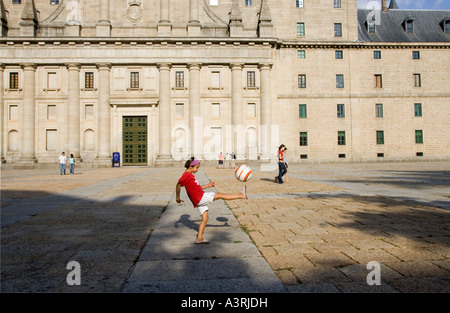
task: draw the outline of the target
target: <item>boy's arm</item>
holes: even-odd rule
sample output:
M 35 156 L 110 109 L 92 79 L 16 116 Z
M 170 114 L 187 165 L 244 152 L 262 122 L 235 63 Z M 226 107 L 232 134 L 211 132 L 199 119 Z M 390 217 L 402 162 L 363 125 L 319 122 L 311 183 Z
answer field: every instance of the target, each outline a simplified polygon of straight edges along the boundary
M 183 202 L 185 201 L 181 200 L 180 196 L 181 188 L 181 184 L 179 183 L 177 183 L 176 188 L 176 202 L 179 203 Z

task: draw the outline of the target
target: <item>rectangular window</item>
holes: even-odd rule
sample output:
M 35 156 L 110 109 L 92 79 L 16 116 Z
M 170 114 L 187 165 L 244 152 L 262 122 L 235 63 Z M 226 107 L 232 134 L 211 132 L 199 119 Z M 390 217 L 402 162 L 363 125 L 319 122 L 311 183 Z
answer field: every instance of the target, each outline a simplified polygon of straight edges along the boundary
M 341 50 L 336 50 L 335 53 L 335 59 L 343 59 L 343 51 Z
M 130 88 L 139 88 L 139 72 L 131 72 L 130 75 Z
M 305 50 L 299 50 L 298 49 L 297 54 L 298 59 L 305 59 L 306 57 L 306 55 Z
M 423 144 L 423 131 L 421 130 L 416 130 L 415 133 L 415 140 L 416 144 Z
M 336 77 L 336 88 L 344 88 L 344 75 L 340 74 L 337 74 Z
M 414 80 L 414 87 L 421 87 L 421 74 L 413 74 Z
M 252 0 L 245 0 L 245 6 L 252 6 Z
M 345 116 L 345 105 L 343 104 L 337 104 L 337 117 L 340 118 L 344 118 Z
M 308 144 L 307 132 L 300 132 L 300 139 L 299 137 L 300 141 L 300 146 L 307 146 Z
M 296 7 L 299 8 L 303 8 L 303 0 L 296 0 Z
M 184 118 L 184 103 L 176 103 L 176 118 Z
M 299 74 L 298 77 L 298 87 L 301 88 L 306 88 L 306 75 L 304 74 Z
M 381 103 L 377 103 L 376 106 L 376 117 L 383 117 L 383 104 Z
M 420 51 L 412 51 L 412 58 L 415 59 L 420 59 Z
M 422 104 L 420 103 L 416 103 L 414 104 L 414 108 L 415 116 L 418 117 L 422 117 Z
M 305 25 L 302 21 L 301 23 L 297 23 L 297 36 L 305 36 Z
M 254 87 L 256 86 L 255 81 L 255 71 L 248 71 L 247 74 L 247 87 Z
M 337 37 L 341 37 L 342 35 L 342 24 L 340 23 L 335 23 L 334 26 L 334 36 Z
M 338 145 L 346 145 L 346 136 L 345 131 L 338 131 Z
M 13 121 L 18 120 L 19 120 L 19 109 L 18 105 L 10 105 L 9 108 L 9 120 Z
M 220 71 L 212 71 L 211 74 L 211 88 L 216 89 L 220 88 Z
M 88 89 L 93 89 L 94 87 L 94 73 L 92 72 L 86 72 L 85 75 L 85 88 Z
M 11 72 L 9 76 L 10 76 L 9 87 L 9 89 L 19 89 L 19 76 L 17 72 Z
M 88 120 L 93 120 L 94 118 L 94 108 L 93 104 L 86 104 L 85 107 L 85 119 Z
M 59 4 L 59 0 L 50 0 L 50 4 L 56 4 L 54 5 Z
M 305 104 L 300 104 L 299 107 L 299 118 L 307 118 L 307 105 Z
M 382 75 L 380 74 L 376 74 L 374 75 L 375 79 L 375 88 L 382 88 Z
M 21 4 L 21 0 L 12 0 L 12 4 Z
M 46 150 L 49 151 L 56 151 L 57 149 L 57 138 L 58 140 L 57 130 L 55 129 L 47 129 L 46 132 Z
M 212 117 L 215 118 L 220 118 L 220 103 L 212 103 Z
M 376 141 L 378 145 L 383 145 L 384 143 L 384 131 L 376 131 Z
M 256 116 L 256 104 L 254 103 L 248 103 L 247 106 L 247 117 L 251 118 L 255 118 Z
M 376 33 L 376 25 L 374 21 L 370 22 L 367 22 L 367 28 L 368 32 L 372 34 L 375 33 Z
M 57 118 L 56 109 L 56 105 L 48 105 L 47 108 L 47 120 L 56 120 Z
M 450 20 L 449 22 L 448 20 L 444 22 L 444 33 L 450 33 Z
M 57 88 L 57 73 L 55 72 L 48 72 L 47 75 L 47 89 L 52 90 L 56 90 Z
M 175 87 L 178 88 L 183 88 L 184 86 L 184 72 L 182 71 L 176 71 L 176 78 Z
M 409 20 L 405 21 L 405 31 L 408 33 L 413 33 L 414 31 L 413 24 L 413 20 Z
M 373 55 L 374 59 L 381 59 L 381 51 L 377 51 L 379 50 L 375 51 L 374 50 Z
M 341 8 L 341 0 L 334 0 L 334 8 Z

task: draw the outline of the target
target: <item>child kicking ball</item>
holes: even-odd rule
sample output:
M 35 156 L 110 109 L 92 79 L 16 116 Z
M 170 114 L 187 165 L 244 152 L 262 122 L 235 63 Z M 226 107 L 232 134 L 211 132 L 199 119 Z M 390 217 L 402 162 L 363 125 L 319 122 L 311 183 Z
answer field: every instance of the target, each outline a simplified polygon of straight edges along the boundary
M 176 199 L 177 203 L 183 202 L 180 197 L 181 187 L 185 187 L 188 195 L 194 207 L 198 209 L 202 218 L 199 228 L 197 238 L 195 244 L 205 244 L 209 242 L 203 239 L 203 235 L 208 219 L 208 206 L 212 201 L 220 199 L 224 200 L 247 199 L 246 186 L 244 186 L 242 192 L 238 194 L 231 194 L 208 192 L 204 192 L 204 189 L 210 188 L 215 186 L 214 182 L 210 181 L 207 185 L 200 185 L 195 176 L 194 175 L 199 169 L 201 162 L 193 157 L 187 161 L 185 165 L 186 170 L 185 171 L 179 180 L 176 186 Z

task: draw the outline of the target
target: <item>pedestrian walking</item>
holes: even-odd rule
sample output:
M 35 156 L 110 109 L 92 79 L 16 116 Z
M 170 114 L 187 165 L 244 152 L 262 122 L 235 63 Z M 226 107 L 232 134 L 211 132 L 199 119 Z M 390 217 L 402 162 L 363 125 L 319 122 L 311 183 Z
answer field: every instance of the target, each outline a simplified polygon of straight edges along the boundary
M 66 163 L 67 157 L 65 156 L 65 152 L 62 152 L 61 156 L 59 156 L 60 175 L 66 174 L 65 169 L 66 171 Z
M 282 184 L 283 182 L 282 178 L 286 173 L 286 167 L 284 163 L 284 152 L 285 145 L 283 144 L 281 144 L 278 150 L 278 160 L 279 172 L 278 176 L 275 177 L 275 182 Z
M 201 216 L 202 216 L 202 220 L 200 224 L 195 244 L 203 244 L 208 243 L 208 240 L 204 240 L 203 236 L 206 225 L 208 221 L 208 204 L 212 203 L 212 201 L 220 199 L 224 200 L 247 199 L 246 188 L 245 184 L 241 193 L 235 194 L 230 194 L 209 192 L 205 192 L 202 190 L 215 186 L 215 183 L 210 180 L 208 184 L 202 185 L 198 182 L 194 174 L 199 170 L 200 165 L 200 161 L 193 157 L 184 164 L 186 169 L 176 185 L 176 202 L 179 203 L 183 202 L 180 197 L 181 187 L 185 187 L 188 195 L 194 207 L 198 209 Z
M 224 156 L 221 151 L 218 157 L 218 160 L 219 168 L 223 168 L 224 166 Z
M 73 154 L 71 154 L 70 157 L 69 162 L 70 170 L 70 174 L 74 174 L 75 160 Z
M 283 161 L 285 165 L 286 170 L 285 177 L 285 181 L 286 183 L 289 182 L 288 175 L 288 164 L 286 160 L 287 147 L 285 147 L 283 151 Z

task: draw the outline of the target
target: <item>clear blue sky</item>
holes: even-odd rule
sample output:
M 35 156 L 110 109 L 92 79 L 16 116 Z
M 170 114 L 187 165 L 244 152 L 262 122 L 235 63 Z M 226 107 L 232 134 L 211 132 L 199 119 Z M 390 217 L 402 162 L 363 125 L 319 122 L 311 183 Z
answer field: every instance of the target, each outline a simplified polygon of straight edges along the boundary
M 431 9 L 446 10 L 450 10 L 450 0 L 396 0 L 398 5 L 400 9 Z M 358 8 L 368 8 L 368 9 L 372 8 L 374 3 L 376 4 L 381 3 L 381 0 L 358 0 Z M 391 0 L 387 0 L 387 4 L 389 5 Z

